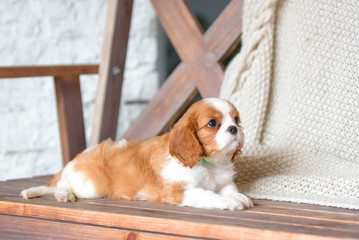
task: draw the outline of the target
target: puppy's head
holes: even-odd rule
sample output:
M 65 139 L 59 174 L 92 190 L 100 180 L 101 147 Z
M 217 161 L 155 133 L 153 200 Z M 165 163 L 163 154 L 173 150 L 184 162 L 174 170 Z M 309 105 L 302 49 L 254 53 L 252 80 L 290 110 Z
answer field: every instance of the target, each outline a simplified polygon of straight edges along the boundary
M 244 140 L 244 136 L 240 124 L 239 114 L 236 108 L 228 101 L 216 98 L 207 98 L 199 101 L 192 105 L 179 121 L 175 125 L 170 134 L 169 152 L 172 156 L 177 158 L 183 165 L 192 168 L 203 157 L 224 159 L 229 159 L 233 162 L 235 157 L 240 151 L 243 146 Z

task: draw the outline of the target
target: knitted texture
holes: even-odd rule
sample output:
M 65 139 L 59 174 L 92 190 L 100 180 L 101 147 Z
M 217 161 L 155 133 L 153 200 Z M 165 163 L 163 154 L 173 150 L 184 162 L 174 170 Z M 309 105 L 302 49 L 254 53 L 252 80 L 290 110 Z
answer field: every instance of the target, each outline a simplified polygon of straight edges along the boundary
M 228 99 L 236 105 L 240 112 L 246 138 L 243 154 L 236 163 L 237 174 L 236 179 L 239 190 L 251 197 L 266 199 L 290 201 L 359 209 L 359 63 L 359 1 L 355 0 L 288 0 L 284 1 L 252 0 L 244 0 L 242 51 L 232 61 L 226 70 L 224 82 L 221 91 L 221 97 Z

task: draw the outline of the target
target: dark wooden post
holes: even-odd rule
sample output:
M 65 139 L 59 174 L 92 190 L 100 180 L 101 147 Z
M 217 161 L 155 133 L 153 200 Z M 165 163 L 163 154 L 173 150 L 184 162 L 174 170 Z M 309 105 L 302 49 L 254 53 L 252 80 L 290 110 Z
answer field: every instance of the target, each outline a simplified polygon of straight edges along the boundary
M 73 76 L 67 76 L 55 77 L 55 86 L 57 103 L 58 119 L 59 125 L 62 150 L 63 164 L 65 165 L 77 155 L 80 152 L 86 148 L 86 143 L 84 125 L 82 104 L 81 95 L 80 83 L 78 74 Z
M 94 113 L 92 134 L 90 144 L 92 146 L 107 138 L 115 139 L 120 103 L 124 69 L 126 56 L 126 52 L 128 39 L 133 1 L 131 0 L 109 0 L 106 27 L 105 31 L 106 31 L 103 45 L 102 58 L 100 68 L 100 77 L 98 87 Z

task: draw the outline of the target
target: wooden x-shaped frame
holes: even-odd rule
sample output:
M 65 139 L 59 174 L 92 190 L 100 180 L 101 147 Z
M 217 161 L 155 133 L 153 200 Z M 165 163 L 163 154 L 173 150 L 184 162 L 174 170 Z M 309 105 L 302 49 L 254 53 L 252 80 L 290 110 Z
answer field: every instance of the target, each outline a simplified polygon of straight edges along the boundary
M 145 140 L 160 134 L 168 129 L 193 99 L 198 92 L 204 97 L 218 97 L 224 73 L 222 63 L 234 49 L 240 41 L 242 12 L 242 0 L 233 0 L 229 3 L 216 20 L 204 34 L 198 21 L 184 0 L 151 0 L 160 21 L 182 61 L 168 78 L 157 94 L 127 131 L 123 137 L 129 140 Z M 95 111 L 95 115 L 98 119 L 94 121 L 91 143 L 93 145 L 109 137 L 115 138 L 118 114 L 119 102 L 119 97 L 118 87 L 116 87 L 117 94 L 111 85 L 116 85 L 116 80 L 110 80 L 118 63 L 112 63 L 110 58 L 100 68 L 100 72 L 106 72 L 100 81 L 100 85 L 107 86 L 99 89 Z M 112 8 L 123 12 L 119 5 L 127 5 L 127 17 L 125 21 L 129 24 L 130 15 L 128 12 L 132 6 L 132 0 L 123 2 L 116 0 L 110 0 L 109 5 L 113 4 Z M 116 37 L 108 38 L 108 47 L 114 55 L 113 47 Z M 117 29 L 127 29 L 122 18 L 122 25 Z M 117 85 L 122 86 L 123 74 L 118 81 Z M 121 39 L 122 43 L 122 48 L 127 45 L 127 40 Z M 122 68 L 124 63 L 124 55 L 122 57 Z M 106 49 L 106 38 L 105 40 L 104 53 Z M 115 16 L 111 22 L 116 22 Z M 117 96 L 115 102 L 113 101 L 115 95 Z M 112 20 L 109 15 L 108 22 Z

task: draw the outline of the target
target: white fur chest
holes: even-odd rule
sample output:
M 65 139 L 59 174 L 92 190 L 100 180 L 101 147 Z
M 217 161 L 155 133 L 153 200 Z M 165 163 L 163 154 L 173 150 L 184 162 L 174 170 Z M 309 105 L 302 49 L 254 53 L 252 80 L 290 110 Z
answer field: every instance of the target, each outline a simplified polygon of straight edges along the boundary
M 232 178 L 234 173 L 232 164 L 230 163 L 225 165 L 209 164 L 199 163 L 192 168 L 187 167 L 183 167 L 175 158 L 170 157 L 169 161 L 164 165 L 162 169 L 161 174 L 165 181 L 171 183 L 178 182 L 182 182 L 188 187 L 196 187 L 206 189 L 204 190 L 216 191 L 223 186 L 228 184 L 232 182 Z

